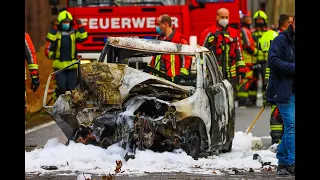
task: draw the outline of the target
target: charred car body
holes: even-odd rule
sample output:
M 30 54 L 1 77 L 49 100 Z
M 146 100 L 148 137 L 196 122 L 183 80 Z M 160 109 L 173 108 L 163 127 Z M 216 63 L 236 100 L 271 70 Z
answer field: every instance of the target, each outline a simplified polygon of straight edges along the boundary
M 109 37 L 98 62 L 94 62 L 83 64 L 79 63 L 79 85 L 75 90 L 61 94 L 53 106 L 45 106 L 68 139 L 86 144 L 93 144 L 106 148 L 115 143 L 119 143 L 129 152 L 134 153 L 136 149 L 142 150 L 147 148 L 156 151 L 169 151 L 181 148 L 194 158 L 202 154 L 212 154 L 218 151 L 227 152 L 231 150 L 234 136 L 235 116 L 235 106 L 232 87 L 228 80 L 223 79 L 214 55 L 206 48 L 199 46 L 195 47 L 187 45 L 182 45 L 164 41 L 119 37 Z M 175 54 L 187 56 L 192 56 L 192 66 L 190 75 L 177 76 L 174 80 L 169 79 L 162 73 L 149 67 L 142 70 L 128 66 L 130 61 L 137 57 L 151 57 L 159 54 Z M 50 76 L 47 85 L 44 99 L 45 103 Z

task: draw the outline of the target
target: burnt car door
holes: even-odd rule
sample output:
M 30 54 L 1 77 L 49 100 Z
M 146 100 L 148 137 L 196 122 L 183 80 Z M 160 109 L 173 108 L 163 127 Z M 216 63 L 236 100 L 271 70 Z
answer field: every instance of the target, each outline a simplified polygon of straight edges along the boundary
M 206 64 L 206 71 L 205 75 L 204 88 L 208 96 L 210 102 L 211 114 L 211 128 L 210 132 L 211 140 L 211 149 L 214 150 L 230 151 L 232 146 L 232 142 L 234 135 L 235 118 L 234 114 L 234 100 L 232 87 L 229 81 L 225 79 L 223 79 L 222 74 L 213 53 L 212 52 L 208 53 L 205 53 L 203 57 Z

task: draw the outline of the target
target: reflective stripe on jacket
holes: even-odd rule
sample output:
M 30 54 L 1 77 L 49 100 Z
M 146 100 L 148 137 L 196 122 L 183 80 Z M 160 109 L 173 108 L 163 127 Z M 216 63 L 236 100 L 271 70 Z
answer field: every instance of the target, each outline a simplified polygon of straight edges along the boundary
M 37 75 L 38 73 L 38 65 L 36 55 L 35 49 L 32 41 L 28 33 L 25 33 L 25 59 L 27 63 L 29 71 L 30 71 L 30 75 Z M 26 68 L 25 71 L 25 79 L 27 79 L 26 74 Z
M 278 103 L 285 103 L 289 101 L 290 97 L 293 92 L 293 85 L 295 78 L 295 47 L 293 37 L 293 35 L 287 30 L 278 35 L 272 42 L 269 50 L 268 65 L 270 69 L 270 73 L 269 82 L 266 93 L 266 97 L 267 101 L 272 102 L 276 101 Z

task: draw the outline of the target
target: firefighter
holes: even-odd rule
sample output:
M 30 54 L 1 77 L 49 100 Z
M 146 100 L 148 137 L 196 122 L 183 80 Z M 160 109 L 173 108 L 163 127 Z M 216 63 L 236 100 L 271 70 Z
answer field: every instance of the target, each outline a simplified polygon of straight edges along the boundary
M 238 98 L 238 102 L 239 106 L 252 106 L 252 102 L 249 99 L 249 88 L 250 88 L 253 81 L 253 65 L 256 64 L 256 58 L 254 58 L 254 55 L 256 55 L 258 50 L 256 47 L 256 44 L 252 37 L 251 28 L 252 20 L 250 16 L 246 14 L 243 14 L 241 20 L 241 26 L 240 33 L 242 48 L 243 58 L 247 68 L 246 74 L 244 80 L 242 81 L 244 82 L 239 85 L 237 94 Z
M 190 56 L 177 55 L 161 54 L 163 55 L 158 55 L 152 58 L 152 59 L 149 65 L 150 66 L 155 69 L 166 74 L 167 75 L 173 80 L 175 76 L 180 75 L 189 75 L 189 73 L 191 65 L 191 60 Z M 156 31 L 159 35 L 157 37 L 158 41 L 159 40 L 167 41 L 179 44 L 188 44 L 188 42 L 186 38 L 172 26 L 172 22 L 171 17 L 167 14 L 163 14 L 158 17 L 156 23 Z
M 240 44 L 240 35 L 239 31 L 229 26 L 228 27 L 229 15 L 229 10 L 225 8 L 221 8 L 217 10 L 216 17 L 216 24 L 213 25 L 205 29 L 202 33 L 200 37 L 199 44 L 202 46 L 206 47 L 214 53 L 216 57 L 221 71 L 224 79 L 228 79 L 232 85 L 234 90 L 236 96 L 236 89 L 237 79 L 240 83 L 245 76 L 246 70 L 245 63 L 242 58 L 242 50 Z
M 29 34 L 25 32 L 25 60 L 27 63 L 30 74 L 31 79 L 31 90 L 32 88 L 33 92 L 36 92 L 40 84 L 39 79 L 39 75 L 37 59 L 36 54 L 32 40 L 29 35 Z M 27 110 L 27 103 L 26 105 L 27 100 L 26 91 L 26 86 L 25 89 L 25 114 Z M 25 82 L 27 78 L 26 73 L 26 67 L 25 70 Z M 26 120 L 25 118 L 25 122 L 26 124 Z
M 45 51 L 46 56 L 53 61 L 53 67 L 54 71 L 65 68 L 67 66 L 77 61 L 77 52 L 76 43 L 80 43 L 86 40 L 88 37 L 87 33 L 82 24 L 80 20 L 74 20 L 70 12 L 63 10 L 58 15 L 57 19 L 53 23 L 53 25 L 48 33 L 46 37 L 47 43 Z M 54 101 L 56 100 L 60 94 L 64 94 L 66 90 L 67 91 L 75 89 L 77 82 L 77 64 L 55 75 L 56 88 L 53 94 Z M 78 29 L 74 29 L 74 25 L 78 25 Z
M 255 55 L 256 61 L 257 63 L 253 65 L 253 82 L 248 92 L 249 94 L 249 98 L 252 104 L 256 105 L 257 100 L 258 84 L 259 77 L 261 76 L 262 82 L 262 92 L 264 92 L 266 88 L 265 75 L 266 67 L 267 63 L 268 53 L 266 52 L 261 51 L 258 46 L 259 44 L 259 40 L 262 36 L 263 34 L 269 30 L 271 30 L 267 27 L 267 23 L 268 19 L 267 16 L 265 12 L 261 10 L 256 11 L 253 16 L 254 22 L 254 26 L 255 26 L 253 30 L 252 35 L 257 46 L 258 51 L 256 57 Z

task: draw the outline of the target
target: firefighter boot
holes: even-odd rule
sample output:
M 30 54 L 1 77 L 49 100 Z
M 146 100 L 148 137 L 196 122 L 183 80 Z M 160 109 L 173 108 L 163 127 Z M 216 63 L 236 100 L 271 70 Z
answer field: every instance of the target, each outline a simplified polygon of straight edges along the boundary
M 270 135 L 272 139 L 272 144 L 279 143 L 280 140 L 282 136 L 283 130 L 283 122 L 278 108 L 276 104 L 272 104 L 274 105 L 271 105 L 270 125 Z

